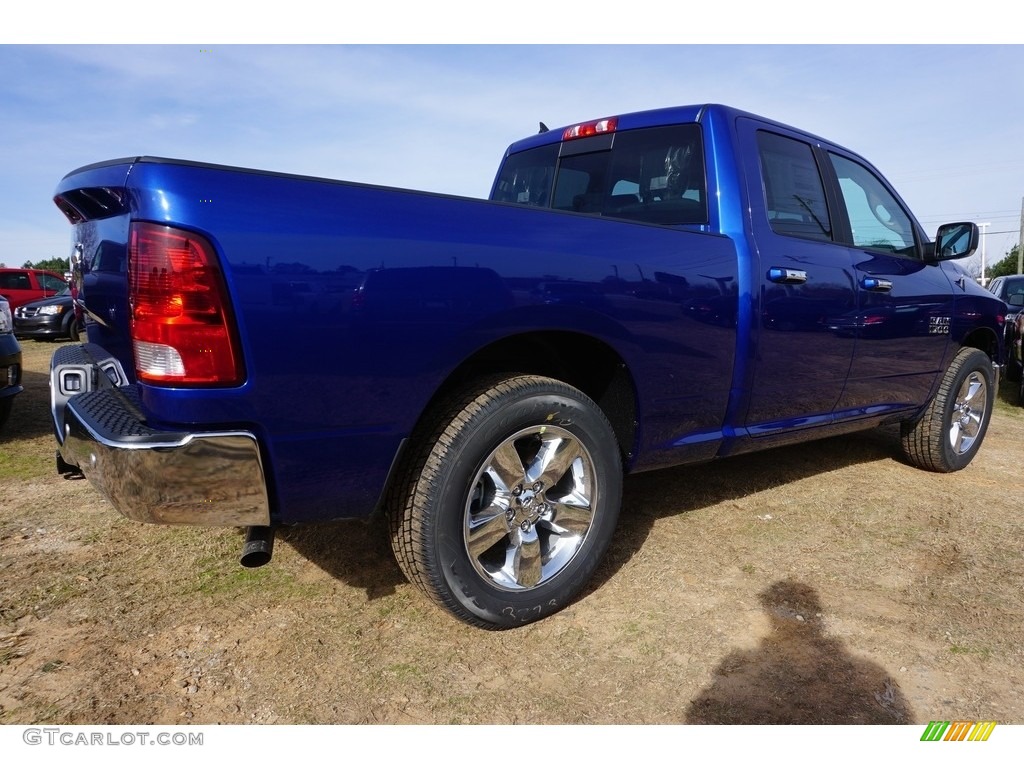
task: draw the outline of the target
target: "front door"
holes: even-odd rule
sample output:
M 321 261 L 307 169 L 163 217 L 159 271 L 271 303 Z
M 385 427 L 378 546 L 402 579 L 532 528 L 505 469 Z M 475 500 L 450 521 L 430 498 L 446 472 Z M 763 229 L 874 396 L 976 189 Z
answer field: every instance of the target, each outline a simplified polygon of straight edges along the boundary
M 857 339 L 849 380 L 837 409 L 844 418 L 906 408 L 925 402 L 941 368 L 950 337 L 950 324 L 953 313 L 953 295 L 948 275 L 937 263 L 923 262 L 918 230 L 901 203 L 873 171 L 855 159 L 831 150 L 827 157 L 835 171 L 842 198 L 842 214 L 848 219 L 858 296 L 858 311 L 829 321 L 835 334 Z

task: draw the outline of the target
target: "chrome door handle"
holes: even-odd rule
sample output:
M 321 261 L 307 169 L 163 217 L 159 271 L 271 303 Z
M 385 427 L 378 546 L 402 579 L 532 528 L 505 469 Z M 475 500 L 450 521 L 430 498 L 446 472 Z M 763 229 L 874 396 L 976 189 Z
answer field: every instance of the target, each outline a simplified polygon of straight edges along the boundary
M 878 278 L 872 278 L 866 277 L 861 280 L 861 285 L 865 290 L 877 292 L 888 292 L 892 290 L 893 286 L 892 281 Z
M 808 278 L 807 274 L 804 270 L 799 270 L 776 267 L 771 267 L 768 272 L 768 279 L 773 282 L 783 284 L 801 284 L 806 282 Z

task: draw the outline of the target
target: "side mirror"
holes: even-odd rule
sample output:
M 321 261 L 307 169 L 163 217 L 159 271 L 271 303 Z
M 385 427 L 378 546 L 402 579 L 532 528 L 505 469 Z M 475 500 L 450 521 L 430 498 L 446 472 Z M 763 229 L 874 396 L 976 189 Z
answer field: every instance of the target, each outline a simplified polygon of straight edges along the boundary
M 966 258 L 973 254 L 978 247 L 980 235 L 978 226 L 970 221 L 940 225 L 936 237 L 934 259 L 938 261 Z

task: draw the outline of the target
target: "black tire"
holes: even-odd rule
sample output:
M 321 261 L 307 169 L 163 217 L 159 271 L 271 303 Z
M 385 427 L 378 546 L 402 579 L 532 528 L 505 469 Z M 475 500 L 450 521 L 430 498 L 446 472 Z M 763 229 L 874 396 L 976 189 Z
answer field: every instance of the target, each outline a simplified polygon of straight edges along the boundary
M 505 629 L 540 619 L 568 605 L 593 575 L 613 535 L 621 502 L 622 466 L 615 434 L 599 407 L 584 394 L 560 381 L 536 376 L 512 375 L 477 383 L 456 393 L 435 411 L 429 427 L 414 437 L 410 455 L 388 498 L 392 547 L 403 574 L 438 604 L 466 623 L 490 629 Z
M 1006 364 L 1004 367 L 1004 376 L 1006 380 L 1012 383 L 1024 383 L 1024 371 L 1020 362 L 1017 358 L 1015 340 L 1016 333 L 1013 321 L 1007 322 L 1007 331 L 1004 337 L 1004 345 L 1006 358 Z
M 1011 356 L 1009 359 L 1005 368 L 1006 380 L 1012 383 L 1018 383 L 1022 382 L 1022 370 L 1020 364 Z
M 0 428 L 2 428 L 8 419 L 12 409 L 13 397 L 7 397 L 5 398 L 0 398 Z
M 978 452 L 985 436 L 992 411 L 994 394 L 992 363 L 984 352 L 973 348 L 963 348 L 958 353 L 943 376 L 937 393 L 917 420 L 902 423 L 902 447 L 909 461 L 916 466 L 935 472 L 951 472 L 965 468 Z
M 71 341 L 78 342 L 81 337 L 82 327 L 81 322 L 77 317 L 72 317 L 68 329 L 68 335 Z

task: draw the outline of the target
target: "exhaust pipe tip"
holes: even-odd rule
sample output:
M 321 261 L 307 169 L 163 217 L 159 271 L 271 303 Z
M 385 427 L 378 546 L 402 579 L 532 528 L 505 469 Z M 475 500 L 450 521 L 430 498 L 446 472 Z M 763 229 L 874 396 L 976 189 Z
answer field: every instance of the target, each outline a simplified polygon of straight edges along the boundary
M 275 534 L 273 528 L 265 526 L 252 526 L 247 529 L 246 539 L 240 559 L 240 564 L 247 568 L 256 568 L 266 565 L 272 558 Z
M 65 477 L 79 477 L 83 476 L 80 467 L 66 462 L 59 450 L 57 450 L 55 456 L 57 473 Z

